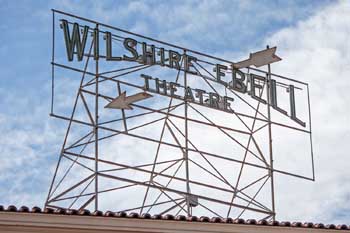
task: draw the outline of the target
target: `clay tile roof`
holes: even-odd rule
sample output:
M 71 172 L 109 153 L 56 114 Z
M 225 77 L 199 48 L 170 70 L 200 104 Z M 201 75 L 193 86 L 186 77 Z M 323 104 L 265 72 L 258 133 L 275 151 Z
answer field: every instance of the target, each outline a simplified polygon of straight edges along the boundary
M 41 213 L 41 208 L 35 206 L 35 207 L 32 208 L 31 212 L 34 213 Z
M 221 223 L 225 221 L 221 218 L 219 217 L 218 217 L 212 217 L 210 220 L 210 222 L 217 223 Z
M 333 224 L 329 224 L 325 226 L 327 227 L 325 228 L 330 229 L 336 229 L 336 226 Z
M 145 219 L 151 219 L 152 215 L 151 217 L 151 214 L 148 213 L 144 213 L 144 215 L 143 213 L 141 217 Z
M 348 230 L 349 228 L 347 225 L 343 224 L 342 225 L 338 225 L 336 228 L 336 229 L 341 230 Z
M 280 226 L 285 226 L 290 227 L 291 225 L 291 223 L 287 221 L 284 221 L 280 223 Z
M 17 211 L 22 212 L 29 212 L 29 208 L 25 206 L 23 206 Z
M 6 208 L 0 204 L 0 212 L 10 212 L 33 213 L 65 215 L 93 216 L 115 217 L 124 218 L 136 218 L 145 219 L 164 220 L 181 221 L 204 222 L 227 224 L 236 224 L 259 225 L 264 226 L 264 225 L 284 227 L 299 227 L 308 228 L 323 229 L 346 230 L 350 230 L 350 226 L 344 224 L 340 225 L 336 225 L 332 224 L 325 225 L 321 223 L 316 223 L 316 224 L 309 222 L 302 223 L 300 222 L 295 222 L 291 223 L 286 221 L 282 222 L 276 221 L 270 221 L 262 220 L 258 221 L 254 219 L 250 219 L 246 220 L 242 219 L 222 218 L 216 217 L 210 218 L 205 216 L 199 217 L 195 216 L 187 217 L 183 215 L 175 216 L 168 214 L 163 216 L 161 215 L 151 215 L 147 213 L 141 215 L 137 213 L 132 213 L 128 214 L 125 212 L 117 212 L 107 211 L 104 213 L 101 211 L 97 211 L 91 212 L 86 209 L 79 210 L 69 209 L 56 209 L 48 208 L 42 209 L 38 207 L 34 207 L 31 209 L 25 206 L 18 208 L 12 204 Z
M 233 222 L 233 223 L 240 224 L 245 224 L 245 220 L 240 218 L 239 219 L 235 219 Z
M 55 209 L 53 213 L 58 214 L 62 214 L 60 215 L 65 214 L 66 214 L 66 211 L 63 209 Z
M 187 217 L 183 215 L 178 215 L 177 217 L 176 215 L 176 220 L 182 221 L 186 221 L 187 219 Z M 189 221 L 191 221 L 190 219 Z
M 199 220 L 202 222 L 210 222 L 210 218 L 206 216 L 201 216 Z
M 117 215 L 112 211 L 106 211 L 104 214 L 105 217 L 114 217 Z
M 259 220 L 258 223 L 260 225 L 268 225 L 268 221 L 264 219 L 263 220 Z
M 302 227 L 302 223 L 300 222 L 293 222 L 292 225 L 294 227 Z
M 246 222 L 246 224 L 256 225 L 257 223 L 258 222 L 254 219 L 248 219 Z
M 131 218 L 138 218 L 141 216 L 137 213 L 133 212 L 129 214 L 128 217 Z
M 86 209 L 83 209 L 78 211 L 78 215 L 91 215 L 90 211 Z
M 175 220 L 175 217 L 173 215 L 169 214 L 168 214 L 164 216 L 163 219 L 168 220 Z
M 103 216 L 104 215 L 102 211 L 97 210 L 93 212 L 92 215 L 95 216 Z
M 118 217 L 127 217 L 127 213 L 125 212 L 119 212 L 115 215 Z
M 157 215 L 153 215 L 152 218 L 153 219 L 158 219 L 158 220 L 162 219 L 162 215 L 155 214 Z
M 7 211 L 14 212 L 18 211 L 17 210 L 17 209 L 14 205 L 10 205 L 9 207 L 8 205 Z
M 270 221 L 269 220 L 268 225 L 273 226 L 279 226 L 280 225 L 279 221 Z
M 189 221 L 193 221 L 194 222 L 199 221 L 199 218 L 196 216 L 191 216 L 187 218 Z
M 43 212 L 46 213 L 50 214 L 54 213 L 54 209 L 50 208 L 45 208 Z
M 321 229 L 325 228 L 325 225 L 321 223 L 318 223 L 314 225 L 314 228 L 319 228 Z
M 233 223 L 233 219 L 231 218 L 225 218 L 224 221 L 226 223 Z

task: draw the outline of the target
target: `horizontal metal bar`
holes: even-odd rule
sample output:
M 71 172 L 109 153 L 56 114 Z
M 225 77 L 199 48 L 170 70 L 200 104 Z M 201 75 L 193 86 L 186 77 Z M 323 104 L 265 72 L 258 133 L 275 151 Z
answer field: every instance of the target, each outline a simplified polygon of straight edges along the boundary
M 273 76 L 283 79 L 294 82 L 305 85 L 309 85 L 307 83 L 297 80 L 293 79 L 280 75 L 272 73 L 269 73 L 265 71 L 251 67 L 249 67 L 249 69 L 262 73 L 267 74 L 271 74 L 269 75 Z
M 126 121 L 128 119 L 131 119 L 137 117 L 146 115 L 155 113 L 155 111 L 151 111 L 147 112 L 134 115 L 132 115 L 125 117 Z M 165 107 L 157 110 L 160 111 L 167 110 L 171 111 L 180 106 L 184 104 L 183 103 L 179 103 L 179 104 L 174 105 L 170 107 Z M 119 119 L 111 120 L 99 123 L 99 125 L 102 125 L 114 122 L 122 121 L 125 118 L 117 118 Z
M 169 200 L 167 201 L 159 202 L 154 204 L 146 205 L 134 208 L 122 210 L 123 211 L 117 211 L 120 212 L 124 212 L 131 211 L 143 208 L 146 208 L 151 206 L 155 206 L 159 205 L 166 204 L 173 201 L 174 200 Z M 173 199 L 176 201 L 184 199 L 185 198 L 176 198 L 178 199 Z
M 252 198 L 253 197 L 251 197 L 240 190 L 235 191 L 215 186 L 212 186 L 212 185 L 190 180 L 189 182 L 196 185 L 203 186 L 208 188 L 217 189 L 225 192 L 234 193 L 239 193 L 243 195 L 248 198 L 250 199 L 248 200 L 238 195 L 236 197 L 241 199 L 242 200 L 247 202 L 247 203 L 251 202 Z M 101 159 L 97 160 L 102 163 L 104 163 L 121 167 L 125 169 L 131 169 L 142 172 L 148 173 L 152 173 L 152 172 L 147 170 L 141 169 L 139 167 L 133 166 L 129 166 L 127 165 L 114 162 Z M 162 176 L 164 177 L 173 179 L 185 182 L 187 180 L 182 178 L 181 178 L 164 174 L 161 173 L 163 172 L 153 172 L 155 175 L 154 177 L 158 176 Z M 93 160 L 94 160 L 94 158 L 80 154 L 78 154 L 70 152 L 69 154 L 73 156 L 75 156 L 86 159 Z M 255 200 L 252 201 L 254 201 L 254 205 L 261 208 L 266 209 L 266 207 L 262 205 L 263 204 L 257 202 L 257 204 L 256 205 Z M 104 172 L 105 171 L 100 171 L 100 173 Z
M 195 123 L 202 124 L 213 127 L 223 129 L 240 133 L 250 135 L 252 134 L 249 132 L 244 131 L 235 129 L 228 127 L 211 123 L 206 122 L 190 118 L 187 118 L 187 120 Z M 147 107 L 136 104 L 129 104 L 135 107 L 150 111 L 154 112 L 181 119 L 185 119 L 185 117 L 174 114 L 168 113 L 166 113 L 160 110 Z M 113 100 L 114 98 L 104 95 L 100 94 L 98 95 L 106 99 Z M 90 94 L 95 95 L 95 93 L 87 90 L 84 90 L 83 88 L 82 92 L 85 92 Z M 168 109 L 167 107 L 163 109 L 165 110 Z
M 95 190 L 94 192 L 87 193 L 78 195 L 76 195 L 68 197 L 56 199 L 52 202 L 54 202 L 76 198 L 87 196 L 93 195 L 95 194 Z M 98 194 L 112 191 L 129 187 L 136 186 L 136 184 L 128 184 L 130 185 L 125 185 L 120 187 L 112 188 L 100 191 L 98 191 Z
M 155 185 L 149 184 L 145 184 L 141 182 L 136 181 L 125 178 L 118 177 L 106 174 L 98 174 L 101 176 L 108 178 L 119 180 L 126 182 L 133 183 L 148 187 L 153 188 L 160 190 L 166 191 L 178 194 L 183 196 L 183 195 L 187 196 L 190 195 L 194 195 L 191 193 L 184 192 L 177 190 L 175 190 L 170 188 L 164 187 L 160 187 Z M 200 195 L 195 195 L 200 199 L 202 199 L 208 201 L 215 202 L 221 204 L 232 206 L 239 208 L 266 214 L 271 214 L 271 212 L 266 211 L 259 209 L 248 207 L 241 205 L 228 202 L 219 200 L 212 198 Z
M 98 127 L 105 130 L 119 133 L 127 135 L 141 139 L 157 143 L 159 143 L 173 147 L 177 148 L 181 148 L 177 145 L 165 142 L 161 142 L 157 140 L 137 135 L 128 133 L 121 131 L 105 127 Z M 188 150 L 192 152 L 202 153 L 206 155 L 222 159 L 227 160 L 232 162 L 243 163 L 242 161 L 235 159 L 222 156 L 207 152 L 202 151 L 198 151 L 189 148 Z M 313 179 L 308 177 L 292 173 L 286 172 L 281 170 L 273 169 L 274 172 L 277 172 L 282 174 L 296 177 L 304 179 L 313 181 Z M 272 169 L 263 166 L 246 162 L 245 163 L 245 164 L 251 166 L 267 170 L 271 170 Z M 50 114 L 50 116 L 65 120 L 70 121 L 71 119 L 67 117 L 54 114 Z M 80 121 L 72 118 L 72 122 L 83 124 L 88 126 L 92 126 L 92 125 L 86 122 Z M 182 149 L 184 149 L 183 146 Z
M 58 195 L 48 201 L 48 203 L 53 201 L 60 197 L 61 197 L 70 191 L 74 189 L 84 183 L 88 180 L 96 176 L 94 175 L 96 174 L 92 174 L 88 176 L 82 180 L 70 187 L 63 192 L 62 192 Z
M 85 72 L 82 70 L 68 66 L 57 63 L 51 63 L 54 64 L 56 66 L 66 69 L 68 69 L 79 72 L 83 72 L 84 73 L 92 76 L 96 76 L 96 74 L 89 72 Z M 110 80 L 111 81 L 123 84 L 129 86 L 134 87 L 139 89 L 144 90 L 144 87 L 129 83 L 119 80 L 115 80 L 108 77 L 103 76 L 99 76 L 99 77 Z M 271 124 L 277 125 L 279 126 L 288 128 L 292 129 L 306 133 L 310 133 L 309 131 L 280 123 L 271 121 Z M 255 119 L 253 116 L 251 116 L 235 111 L 235 114 L 245 117 L 253 119 Z M 268 122 L 268 120 L 260 118 L 256 118 L 256 121 L 257 120 L 265 122 Z M 169 97 L 169 96 L 161 94 L 162 93 L 156 93 L 160 95 Z M 107 97 L 111 100 L 115 98 L 109 97 Z M 138 106 L 139 105 L 133 104 L 130 105 L 134 106 Z M 99 94 L 99 96 L 104 97 L 103 95 Z M 193 103 L 197 104 L 194 102 L 193 102 Z
M 98 162 L 109 164 L 121 167 L 128 169 L 145 173 L 149 173 L 151 174 L 152 172 L 148 170 L 136 167 L 114 162 L 101 159 L 98 159 Z M 234 193 L 234 190 L 227 189 L 215 186 L 213 186 L 209 184 L 199 182 L 191 180 L 189 182 L 194 184 L 196 185 L 203 186 L 209 188 L 217 189 L 224 192 Z M 158 172 L 154 172 L 152 173 L 156 176 L 161 176 L 167 178 L 171 178 L 179 181 L 186 182 L 186 179 L 178 177 L 174 177 L 166 174 L 163 174 Z M 65 152 L 73 156 L 78 156 L 82 158 L 91 160 L 95 160 L 94 158 L 80 154 L 78 154 L 71 152 Z M 100 171 L 98 172 L 102 174 L 102 172 Z M 239 192 L 239 190 L 236 191 Z
M 159 162 L 146 164 L 145 164 L 134 166 L 135 168 L 139 168 L 144 167 L 151 166 L 155 164 L 158 165 L 166 163 L 177 162 L 182 160 L 182 158 L 180 159 L 176 159 Z M 104 172 L 117 171 L 128 169 L 129 168 L 116 168 L 112 169 L 100 170 L 100 172 Z

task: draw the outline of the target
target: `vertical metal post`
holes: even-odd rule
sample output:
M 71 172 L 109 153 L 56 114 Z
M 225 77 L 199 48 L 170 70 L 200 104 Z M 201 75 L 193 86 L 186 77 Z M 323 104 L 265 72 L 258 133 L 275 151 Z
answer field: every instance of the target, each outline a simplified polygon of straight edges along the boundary
M 271 118 L 270 105 L 271 101 L 270 96 L 271 74 L 271 66 L 272 65 L 268 64 L 267 84 L 267 99 L 268 105 L 267 103 L 268 121 L 269 143 L 269 147 L 270 167 L 270 173 L 271 185 L 272 211 L 273 211 L 272 218 L 274 222 L 275 220 L 275 215 L 276 217 L 275 209 L 275 205 L 274 186 L 273 165 L 273 154 L 272 137 Z M 267 49 L 269 49 L 269 47 L 267 44 Z
M 53 112 L 54 94 L 54 74 L 55 70 L 54 63 L 55 39 L 55 13 L 56 12 L 52 11 L 52 64 L 51 62 L 52 68 L 52 81 L 51 105 L 51 111 L 50 113 L 52 116 Z M 48 203 L 50 197 L 54 182 L 55 182 L 56 176 L 60 162 L 62 157 L 62 153 L 61 153 L 57 163 L 53 179 L 50 185 L 49 190 L 45 203 L 44 207 L 45 207 L 49 204 Z
M 99 93 L 99 58 L 98 55 L 95 61 L 95 71 L 96 77 L 95 75 L 96 80 L 95 93 L 96 91 L 95 100 L 95 129 L 94 127 L 95 135 L 95 210 L 98 210 L 98 140 L 99 142 L 98 133 L 98 127 L 99 107 L 98 103 Z M 96 24 L 96 29 L 98 29 L 98 24 Z M 99 34 L 96 35 L 99 36 Z M 94 38 L 95 40 L 97 39 L 95 38 Z
M 187 99 L 185 96 L 184 102 L 185 102 L 184 106 L 185 112 L 184 111 L 185 121 L 185 158 L 186 178 L 186 190 L 187 194 L 186 199 L 187 208 L 188 216 L 190 216 L 192 215 L 191 211 L 190 202 L 190 197 L 189 174 L 188 154 L 188 109 Z M 187 84 L 187 70 L 186 72 L 187 67 L 187 63 L 186 50 L 184 50 L 184 84 L 185 90 L 186 92 Z
M 54 106 L 53 107 L 54 103 L 54 76 L 55 68 L 54 64 L 55 60 L 54 61 L 55 53 L 55 13 L 56 12 L 52 11 L 52 57 L 51 61 L 52 71 L 52 84 L 51 89 L 52 87 L 51 98 L 51 112 L 49 113 L 53 114 Z
M 307 84 L 307 89 L 308 105 L 309 121 L 309 128 L 310 148 L 311 152 L 312 168 L 312 180 L 315 181 L 315 169 L 314 162 L 313 147 L 312 134 L 311 113 L 310 95 L 309 92 L 309 87 Z

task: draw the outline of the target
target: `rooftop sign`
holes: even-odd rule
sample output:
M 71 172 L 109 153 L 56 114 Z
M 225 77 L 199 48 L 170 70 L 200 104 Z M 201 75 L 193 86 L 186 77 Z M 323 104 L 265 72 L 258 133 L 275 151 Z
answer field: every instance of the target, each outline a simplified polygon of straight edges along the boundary
M 274 174 L 282 174 L 310 180 L 314 180 L 308 87 L 306 83 L 271 73 L 271 64 L 282 59 L 276 55 L 276 47 L 268 48 L 250 54 L 248 59 L 241 61 L 232 61 L 199 52 L 84 18 L 59 11 L 53 10 L 52 102 L 51 115 L 68 121 L 67 131 L 46 203 L 50 207 L 105 209 L 113 204 L 113 210 L 130 212 L 187 215 L 215 215 L 221 217 L 239 217 L 243 215 L 275 219 Z M 312 175 L 301 174 L 299 165 L 293 172 L 292 162 L 287 166 L 275 167 L 276 161 L 294 158 L 292 151 L 283 151 L 283 144 L 295 142 L 306 142 L 310 149 L 309 166 Z M 273 143 L 272 136 L 275 132 L 279 135 Z M 121 198 L 126 201 L 113 203 Z
M 187 55 L 186 53 L 182 54 L 176 51 L 170 50 L 130 38 L 125 38 L 121 41 L 125 50 L 123 54 L 113 54 L 112 36 L 111 32 L 107 31 L 102 33 L 104 35 L 105 47 L 104 55 L 101 57 L 107 61 L 116 62 L 122 61 L 137 62 L 146 65 L 157 65 L 183 71 L 189 74 L 199 76 L 201 75 L 194 65 L 199 59 L 195 56 Z M 267 99 L 259 97 L 256 92 L 262 89 L 262 85 L 258 84 L 267 78 L 253 74 L 247 75 L 238 69 L 245 68 L 253 65 L 258 67 L 282 60 L 275 55 L 276 47 L 274 47 L 250 54 L 250 58 L 246 60 L 234 63 L 229 66 L 218 63 L 213 66 L 213 80 L 234 91 L 249 95 L 254 99 L 267 105 Z M 93 32 L 93 44 L 94 48 L 93 53 L 94 59 L 100 59 L 100 32 L 97 28 L 92 29 L 88 26 L 84 26 L 81 33 L 78 23 L 74 23 L 70 32 L 68 20 L 62 20 L 62 24 L 68 61 L 73 61 L 75 53 L 77 61 L 82 61 L 85 51 L 89 30 Z M 230 107 L 230 103 L 234 99 L 226 96 L 220 96 L 214 93 L 208 93 L 200 89 L 193 89 L 189 87 L 185 87 L 183 99 L 187 99 L 192 102 L 226 111 L 233 111 Z M 287 111 L 277 106 L 276 80 L 271 79 L 269 91 L 271 107 L 290 118 L 305 128 L 305 123 L 296 117 L 296 111 L 294 91 L 294 85 L 288 85 L 290 109 L 289 107 L 289 115 Z M 176 88 L 181 86 L 177 83 L 168 83 L 164 80 L 154 79 L 155 89 L 150 88 L 150 84 L 151 76 L 141 75 L 145 80 L 145 89 L 150 92 L 167 95 L 177 98 L 182 98 L 175 94 Z M 205 104 L 202 97 L 206 94 L 209 96 L 209 103 Z M 135 47 L 139 44 L 142 45 L 139 50 Z M 249 80 L 249 85 L 246 85 L 246 79 Z M 229 76 L 226 81 L 223 79 L 227 76 Z M 226 75 L 228 71 L 231 75 Z

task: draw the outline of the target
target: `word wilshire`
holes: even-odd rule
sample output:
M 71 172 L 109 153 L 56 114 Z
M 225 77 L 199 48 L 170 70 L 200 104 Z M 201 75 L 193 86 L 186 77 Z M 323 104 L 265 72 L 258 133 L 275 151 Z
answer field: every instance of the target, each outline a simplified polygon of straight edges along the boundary
M 194 66 L 197 61 L 196 57 L 186 54 L 180 54 L 179 52 L 162 48 L 156 48 L 155 45 L 150 45 L 145 42 L 139 42 L 131 38 L 124 38 L 123 45 L 129 54 L 125 54 L 118 56 L 112 54 L 112 33 L 107 31 L 101 32 L 97 28 L 92 29 L 88 26 L 84 26 L 80 33 L 80 27 L 78 23 L 73 24 L 72 36 L 70 33 L 68 20 L 62 20 L 61 26 L 63 30 L 68 61 L 73 61 L 74 54 L 76 54 L 78 61 L 82 61 L 89 31 L 93 31 L 94 60 L 100 59 L 99 40 L 99 33 L 105 34 L 105 49 L 106 47 L 105 58 L 108 61 L 124 61 L 139 62 L 146 65 L 158 65 L 184 71 L 191 74 L 201 76 L 197 71 Z M 216 64 L 213 68 L 215 75 L 215 81 L 234 91 L 249 95 L 254 99 L 266 105 L 268 101 L 256 95 L 256 91 L 261 91 L 264 87 L 259 83 L 267 81 L 265 77 L 250 74 L 246 81 L 246 74 L 239 70 L 234 68 L 232 63 L 230 67 L 220 64 Z M 297 118 L 295 103 L 294 85 L 288 85 L 290 108 L 289 112 L 277 106 L 277 101 L 276 80 L 270 79 L 270 104 L 272 108 L 287 116 L 300 125 L 305 127 L 306 123 Z M 229 109 L 230 103 L 233 99 L 227 96 L 221 97 L 213 93 L 209 93 L 209 101 L 207 104 L 203 102 L 203 95 L 202 90 L 194 89 L 198 99 L 192 98 L 193 90 L 185 88 L 185 94 L 184 98 L 191 98 L 193 102 L 206 105 L 210 107 L 226 111 L 233 111 Z M 232 73 L 229 81 L 224 81 L 225 73 L 228 69 Z M 137 44 L 142 44 L 142 48 L 139 52 L 136 47 Z M 150 76 L 143 76 L 146 83 L 152 78 L 144 78 Z M 175 84 L 168 83 L 170 86 Z

